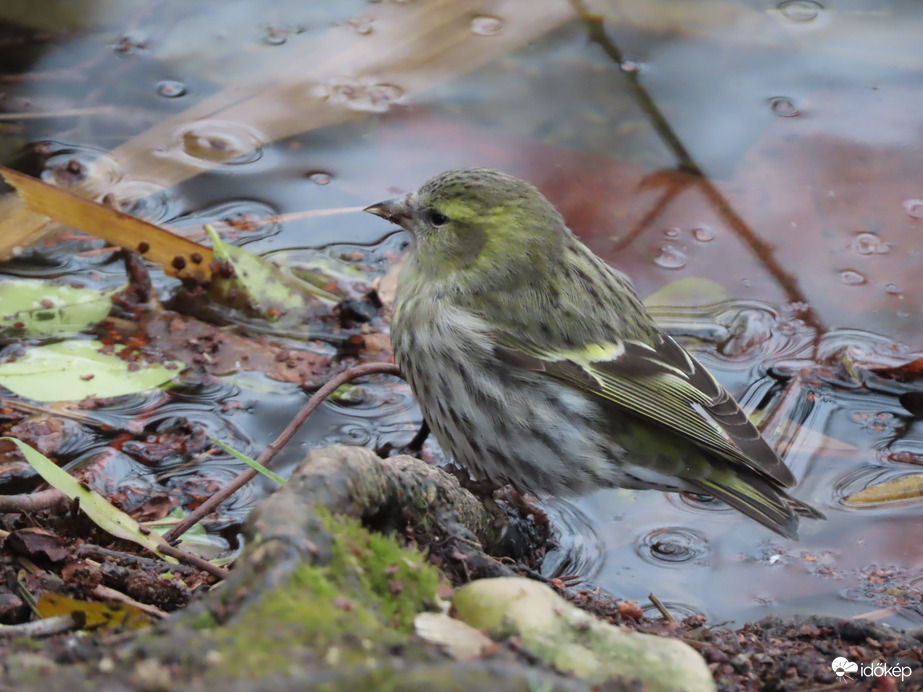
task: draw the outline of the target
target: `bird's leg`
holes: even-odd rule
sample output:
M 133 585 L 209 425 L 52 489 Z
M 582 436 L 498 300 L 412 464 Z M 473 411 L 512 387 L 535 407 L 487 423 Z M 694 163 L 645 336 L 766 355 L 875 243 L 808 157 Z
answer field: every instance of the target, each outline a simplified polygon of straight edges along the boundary
M 404 453 L 412 455 L 415 455 L 421 451 L 424 444 L 430 433 L 430 426 L 424 418 L 417 432 L 410 442 L 404 447 Z
M 397 454 L 406 454 L 412 456 L 417 456 L 422 449 L 424 443 L 430 433 L 430 429 L 428 424 L 424 418 L 417 432 L 408 444 L 402 447 L 395 447 L 391 443 L 387 443 L 375 448 L 375 452 L 384 459 Z

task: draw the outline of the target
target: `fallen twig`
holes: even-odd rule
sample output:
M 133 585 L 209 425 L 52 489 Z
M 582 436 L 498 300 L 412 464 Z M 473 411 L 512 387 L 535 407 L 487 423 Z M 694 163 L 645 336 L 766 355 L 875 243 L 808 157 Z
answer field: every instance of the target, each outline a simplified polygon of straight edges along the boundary
M 68 502 L 67 497 L 61 492 L 53 487 L 30 494 L 0 496 L 0 513 L 16 513 L 51 509 Z
M 675 619 L 670 613 L 660 600 L 651 592 L 648 597 L 650 601 L 657 609 L 663 617 L 667 622 L 675 622 Z
M 157 619 L 162 619 L 168 616 L 166 612 L 154 606 L 142 603 L 119 591 L 103 585 L 98 585 L 88 593 L 98 598 L 107 601 L 122 603 L 133 607 L 148 615 Z
M 139 556 L 105 548 L 91 544 L 82 544 L 77 550 L 77 557 L 91 559 L 99 561 L 110 561 L 123 566 L 149 569 L 159 573 L 178 573 L 188 576 L 195 574 L 199 571 L 191 566 L 176 564 L 153 558 Z
M 0 639 L 31 638 L 44 637 L 79 629 L 81 625 L 77 621 L 72 614 L 36 620 L 31 622 L 15 625 L 11 625 L 0 627 Z
M 164 554 L 173 557 L 186 563 L 194 566 L 222 580 L 227 577 L 228 571 L 202 558 L 187 551 L 179 549 L 174 546 L 162 546 L 158 549 Z

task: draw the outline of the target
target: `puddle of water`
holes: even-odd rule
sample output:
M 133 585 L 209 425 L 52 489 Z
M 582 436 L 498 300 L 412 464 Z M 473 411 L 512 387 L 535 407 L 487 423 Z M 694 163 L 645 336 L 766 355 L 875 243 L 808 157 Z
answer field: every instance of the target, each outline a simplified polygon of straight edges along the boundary
M 800 482 L 795 494 L 826 512 L 827 522 L 803 521 L 801 543 L 786 542 L 714 502 L 650 492 L 602 491 L 575 502 L 549 501 L 561 548 L 545 562 L 548 574 L 573 575 L 643 604 L 652 591 L 674 612 L 735 621 L 799 611 L 851 616 L 893 605 L 895 585 L 920 584 L 921 503 L 856 508 L 842 498 L 870 484 L 911 472 L 923 449 L 923 426 L 902 404 L 914 393 L 872 377 L 859 386 L 831 365 L 844 353 L 876 362 L 910 359 L 921 346 L 923 299 L 919 268 L 923 239 L 923 134 L 919 128 L 918 43 L 923 17 L 908 7 L 787 0 L 772 8 L 727 0 L 690 4 L 630 0 L 602 24 L 618 60 L 573 19 L 471 74 L 418 82 L 436 85 L 421 91 L 398 70 L 331 72 L 318 63 L 293 63 L 284 57 L 341 30 L 355 42 L 373 42 L 410 3 L 346 2 L 319 8 L 290 0 L 202 2 L 191 12 L 177 0 L 163 0 L 155 13 L 128 2 L 117 10 L 86 0 L 78 13 L 65 2 L 39 16 L 0 7 L 0 112 L 26 115 L 0 121 L 0 159 L 63 186 L 83 189 L 92 173 L 93 194 L 139 216 L 194 234 L 203 223 L 227 224 L 230 240 L 308 268 L 315 258 L 355 253 L 368 282 L 398 255 L 400 237 L 382 241 L 381 222 L 366 215 L 304 216 L 303 212 L 363 205 L 405 191 L 444 168 L 465 165 L 493 166 L 530 179 L 545 192 L 590 247 L 631 276 L 644 296 L 680 278 L 709 279 L 710 309 L 681 294 L 659 316 L 749 408 L 780 402 L 787 378 L 812 368 L 788 415 L 798 426 L 775 439 Z M 145 434 L 158 434 L 186 419 L 252 453 L 265 446 L 306 398 L 297 388 L 251 376 L 186 382 L 166 395 L 136 396 L 92 413 L 115 429 L 143 422 Z M 362 385 L 354 403 L 327 403 L 276 461 L 283 474 L 311 447 L 338 442 L 377 446 L 409 440 L 419 416 L 406 387 Z M 282 105 L 238 111 L 254 119 L 245 123 L 205 109 L 184 122 L 170 121 L 138 177 L 109 153 L 126 141 L 265 69 L 275 59 L 279 74 L 320 75 L 310 89 L 299 83 Z M 209 492 L 239 469 L 236 462 L 173 452 L 146 466 L 129 449 L 105 460 L 109 483 L 143 493 L 164 490 L 185 502 Z M 99 251 L 103 242 L 70 240 L 35 249 L 0 268 L 2 276 L 74 277 L 92 286 L 113 288 L 124 282 L 123 268 Z M 463 17 L 462 32 L 483 51 L 524 31 L 525 17 L 482 14 Z M 635 98 L 631 79 L 644 88 L 708 181 L 676 171 L 677 159 Z M 65 464 L 91 463 L 112 440 L 91 428 L 79 428 L 87 445 L 63 455 Z M 232 527 L 271 486 L 264 480 L 236 496 L 217 529 Z M 269 142 L 278 122 L 309 112 L 329 126 Z M 923 622 L 917 603 L 895 604 L 886 621 L 902 626 Z M 170 188 L 153 181 L 177 166 L 199 173 Z M 174 285 L 155 270 L 155 286 L 166 296 Z

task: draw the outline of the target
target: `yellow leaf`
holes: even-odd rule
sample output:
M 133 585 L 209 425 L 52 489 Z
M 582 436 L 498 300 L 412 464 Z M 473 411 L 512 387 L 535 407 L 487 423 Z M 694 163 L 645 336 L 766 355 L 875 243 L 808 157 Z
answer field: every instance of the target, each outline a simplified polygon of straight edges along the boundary
M 920 500 L 923 496 L 923 474 L 916 473 L 898 477 L 864 489 L 849 496 L 844 501 L 850 504 L 890 503 L 905 502 L 909 500 Z
M 81 613 L 85 616 L 86 620 L 82 628 L 86 630 L 100 628 L 140 629 L 151 624 L 154 620 L 143 611 L 129 604 L 114 602 L 96 602 L 84 601 L 53 593 L 44 592 L 38 602 L 37 607 L 39 615 L 43 618 Z
M 16 188 L 24 203 L 34 212 L 54 219 L 86 233 L 136 252 L 142 242 L 149 246 L 144 253 L 144 258 L 159 263 L 167 274 L 178 277 L 191 276 L 203 281 L 210 276 L 210 265 L 213 255 L 212 250 L 176 234 L 112 208 L 78 196 L 62 189 L 1 166 L 0 173 L 10 185 Z

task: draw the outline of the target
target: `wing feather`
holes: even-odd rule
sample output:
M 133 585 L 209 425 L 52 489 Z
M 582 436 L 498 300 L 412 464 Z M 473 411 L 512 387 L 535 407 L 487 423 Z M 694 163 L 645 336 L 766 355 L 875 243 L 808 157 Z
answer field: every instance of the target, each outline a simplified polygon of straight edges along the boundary
M 513 367 L 539 372 L 596 396 L 609 404 L 646 419 L 688 439 L 698 446 L 728 460 L 741 463 L 787 487 L 795 484 L 794 476 L 775 454 L 730 395 L 705 368 L 669 336 L 663 334 L 653 345 L 635 341 L 593 345 L 587 348 L 563 352 L 547 352 L 508 333 L 497 334 L 497 357 Z

